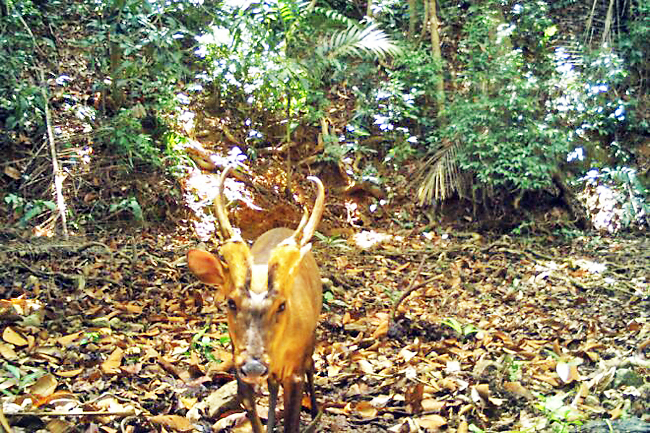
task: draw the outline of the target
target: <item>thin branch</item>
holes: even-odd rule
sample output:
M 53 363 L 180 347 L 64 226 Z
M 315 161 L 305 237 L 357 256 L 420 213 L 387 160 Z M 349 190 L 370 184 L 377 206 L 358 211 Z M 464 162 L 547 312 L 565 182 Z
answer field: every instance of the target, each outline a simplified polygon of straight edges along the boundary
M 90 416 L 131 416 L 136 415 L 136 411 L 132 408 L 131 410 L 119 411 L 87 411 L 77 412 L 59 411 L 61 412 L 53 411 L 25 411 L 10 413 L 5 413 L 6 416 L 51 416 L 58 417 L 71 416 L 75 417 Z
M 0 424 L 2 427 L 4 432 L 10 433 L 14 432 L 13 431 L 6 418 L 3 411 L 2 404 L 0 404 Z
M 420 274 L 426 260 L 430 256 L 424 255 L 420 263 L 416 272 L 409 285 L 409 286 L 399 299 L 394 305 L 391 312 L 391 322 L 395 322 L 395 315 L 398 307 L 404 300 L 408 295 L 418 288 L 423 284 L 415 285 L 415 281 Z
M 49 108 L 47 92 L 45 87 L 46 85 L 43 69 L 39 67 L 40 79 L 41 83 L 40 87 L 43 99 L 47 132 L 48 140 L 50 145 L 56 200 L 59 213 L 61 219 L 64 237 L 67 239 L 68 235 L 65 199 L 62 192 L 63 186 L 63 181 L 65 180 L 66 176 L 60 167 L 58 162 L 54 137 L 52 129 L 51 114 Z

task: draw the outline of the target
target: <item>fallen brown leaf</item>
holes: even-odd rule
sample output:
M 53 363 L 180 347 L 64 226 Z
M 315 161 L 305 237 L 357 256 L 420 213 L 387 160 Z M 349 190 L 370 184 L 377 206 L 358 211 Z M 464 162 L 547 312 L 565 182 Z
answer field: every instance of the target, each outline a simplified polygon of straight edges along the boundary
M 8 360 L 15 360 L 17 357 L 17 355 L 13 348 L 9 345 L 2 343 L 0 343 L 0 356 Z
M 101 364 L 102 371 L 106 374 L 116 374 L 120 372 L 120 368 L 123 356 L 123 350 L 118 347 L 109 355 L 108 359 Z
M 149 418 L 150 421 L 154 423 L 171 429 L 176 431 L 187 432 L 194 430 L 194 427 L 187 418 L 181 416 L 175 415 L 158 415 Z
M 423 384 L 419 383 L 415 385 L 406 389 L 405 397 L 405 401 L 410 410 L 411 413 L 419 413 L 423 411 L 422 402 L 424 388 Z
M 389 320 L 387 319 L 380 322 L 380 323 L 375 330 L 372 335 L 373 338 L 378 338 L 382 337 L 386 335 L 389 327 Z
M 56 340 L 61 346 L 65 347 L 69 345 L 79 338 L 82 334 L 82 332 L 78 332 L 71 334 L 61 337 Z
M 79 375 L 82 371 L 83 373 L 83 368 L 79 368 L 77 369 L 65 371 L 61 371 L 54 373 L 58 376 L 63 377 L 73 377 Z
M 427 398 L 422 400 L 422 410 L 426 412 L 433 411 L 440 411 L 446 406 L 446 402 L 441 400 L 437 400 L 432 398 Z
M 4 331 L 2 337 L 5 342 L 19 346 L 24 346 L 28 345 L 28 341 L 10 327 L 6 327 Z
M 506 391 L 529 400 L 535 400 L 534 395 L 519 382 L 505 382 L 503 386 Z
M 46 397 L 52 394 L 56 389 L 58 382 L 52 374 L 46 374 L 38 379 L 34 384 L 29 387 L 29 391 L 42 397 Z
M 421 427 L 434 432 L 439 431 L 441 427 L 445 426 L 447 423 L 446 419 L 439 415 L 433 414 L 431 415 L 427 415 L 420 417 L 415 420 L 417 424 Z
M 360 401 L 355 407 L 356 412 L 363 418 L 374 418 L 377 416 L 378 412 L 376 408 L 372 406 L 369 402 L 365 401 Z
M 54 433 L 64 433 L 70 431 L 74 428 L 73 424 L 64 420 L 60 419 L 54 419 L 47 423 L 47 431 Z
M 11 166 L 6 166 L 4 170 L 4 174 L 11 178 L 15 180 L 19 180 L 21 177 L 21 173 L 15 167 Z
M 619 405 L 610 411 L 609 412 L 610 415 L 613 420 L 620 418 L 623 413 L 623 409 L 624 403 L 620 402 Z

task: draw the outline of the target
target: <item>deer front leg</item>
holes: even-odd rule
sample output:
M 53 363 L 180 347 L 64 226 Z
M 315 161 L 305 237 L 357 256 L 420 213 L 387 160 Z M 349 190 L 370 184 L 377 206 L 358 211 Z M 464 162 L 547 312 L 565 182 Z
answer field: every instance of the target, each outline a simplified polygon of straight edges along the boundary
M 274 431 L 276 416 L 276 409 L 279 384 L 276 380 L 269 378 L 268 382 L 269 394 L 269 407 L 267 429 L 267 433 L 273 433 Z
M 310 394 L 311 410 L 312 420 L 316 417 L 318 413 L 317 401 L 315 393 L 314 380 L 314 364 L 312 359 L 306 372 L 307 382 L 309 394 Z
M 246 411 L 254 433 L 264 433 L 262 424 L 256 409 L 254 389 L 250 384 L 244 382 L 237 377 L 238 391 L 239 396 Z
M 301 401 L 303 392 L 304 374 L 300 373 L 288 379 L 283 382 L 284 396 L 284 433 L 298 433 L 300 424 Z

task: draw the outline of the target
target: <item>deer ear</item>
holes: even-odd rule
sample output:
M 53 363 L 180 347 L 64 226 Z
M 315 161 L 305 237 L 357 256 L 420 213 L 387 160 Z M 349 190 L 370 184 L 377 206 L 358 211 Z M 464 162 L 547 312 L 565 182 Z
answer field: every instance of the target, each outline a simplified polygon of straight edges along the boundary
M 211 285 L 224 286 L 226 282 L 226 276 L 227 270 L 224 264 L 212 254 L 208 252 L 200 250 L 190 250 L 187 254 L 188 267 L 194 275 L 195 274 L 203 283 Z

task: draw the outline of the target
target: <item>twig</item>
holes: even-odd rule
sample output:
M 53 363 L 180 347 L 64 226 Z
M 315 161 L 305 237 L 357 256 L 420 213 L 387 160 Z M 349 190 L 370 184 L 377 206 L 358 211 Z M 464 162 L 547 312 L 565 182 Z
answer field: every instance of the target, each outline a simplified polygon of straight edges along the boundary
M 318 412 L 316 416 L 310 423 L 306 428 L 303 433 L 313 433 L 318 425 L 323 414 L 324 410 L 322 407 Z
M 1 425 L 3 429 L 2 431 L 8 433 L 12 433 L 13 431 L 6 418 L 4 414 L 4 412 L 2 408 L 2 404 L 0 404 L 0 425 Z
M 72 412 L 67 412 L 63 411 L 59 412 L 55 411 L 25 411 L 10 413 L 6 413 L 7 416 L 52 416 L 56 417 L 69 416 L 79 417 L 86 416 L 132 416 L 137 414 L 134 408 L 130 410 L 122 411 L 94 411 Z
M 400 298 L 396 303 L 393 308 L 391 312 L 391 321 L 394 322 L 397 308 L 411 293 L 427 285 L 432 282 L 441 278 L 443 274 L 441 274 L 429 278 L 421 283 L 420 283 L 409 288 Z
M 33 42 L 33 46 L 35 50 L 39 52 L 42 56 L 46 54 L 41 50 L 31 29 L 25 21 L 22 16 L 19 12 L 14 6 L 13 8 L 12 2 L 7 3 L 12 9 L 12 13 L 16 16 L 17 16 L 29 34 Z
M 51 114 L 49 108 L 47 92 L 45 88 L 46 84 L 43 69 L 39 67 L 41 86 L 40 86 L 43 99 L 48 139 L 50 146 L 54 179 L 55 191 L 57 206 L 61 220 L 64 236 L 67 240 L 68 236 L 66 210 L 66 203 L 62 192 L 63 182 L 66 176 L 65 175 L 59 166 L 57 157 L 54 136 L 51 123 Z
M 72 281 L 79 282 L 80 278 L 91 281 L 109 282 L 117 286 L 121 286 L 119 281 L 106 277 L 84 277 L 81 275 L 65 274 L 67 273 L 52 271 L 44 271 L 35 269 L 24 263 L 19 260 L 15 260 L 11 266 L 18 268 L 24 269 L 34 274 L 48 277 L 49 276 L 60 277 Z
M 416 272 L 409 285 L 409 286 L 399 299 L 394 305 L 391 311 L 391 322 L 395 322 L 395 315 L 398 307 L 408 295 L 421 286 L 425 283 L 415 285 L 415 281 L 420 274 L 426 260 L 430 256 L 424 255 L 420 263 Z

